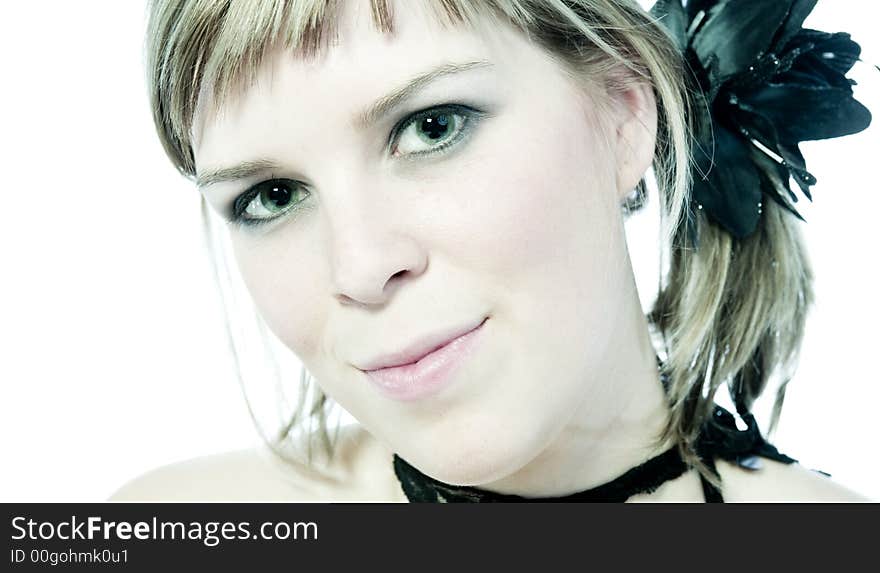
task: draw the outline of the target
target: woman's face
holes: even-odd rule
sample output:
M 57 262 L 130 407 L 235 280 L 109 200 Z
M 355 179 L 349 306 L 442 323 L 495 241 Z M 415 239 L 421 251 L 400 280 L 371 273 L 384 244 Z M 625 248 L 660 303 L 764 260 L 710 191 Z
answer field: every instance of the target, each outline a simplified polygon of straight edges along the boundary
M 239 268 L 260 312 L 276 335 L 298 356 L 327 393 L 398 454 L 435 478 L 456 483 L 481 484 L 507 475 L 534 459 L 578 415 L 601 412 L 614 393 L 602 383 L 620 339 L 617 325 L 629 320 L 634 299 L 619 204 L 646 167 L 621 158 L 620 126 L 614 114 L 601 114 L 589 93 L 572 82 L 552 59 L 512 28 L 443 28 L 417 3 L 397 3 L 392 37 L 374 31 L 366 3 L 348 2 L 340 15 L 339 41 L 313 62 L 277 53 L 264 66 L 258 82 L 218 114 L 203 101 L 194 127 L 194 152 L 204 194 L 215 210 L 228 217 L 237 198 L 259 183 L 271 180 L 247 206 L 244 217 L 273 219 L 259 226 L 229 227 Z M 486 320 L 455 357 L 444 384 L 419 394 L 388 393 L 358 366 L 436 335 L 456 333 Z M 244 178 L 222 182 L 216 171 L 246 163 L 245 168 L 226 172 Z

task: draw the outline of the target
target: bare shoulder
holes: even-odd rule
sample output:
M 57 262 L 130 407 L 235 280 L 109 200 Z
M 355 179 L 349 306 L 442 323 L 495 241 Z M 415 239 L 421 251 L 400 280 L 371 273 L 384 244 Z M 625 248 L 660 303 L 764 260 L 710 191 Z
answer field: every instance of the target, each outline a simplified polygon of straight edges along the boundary
M 368 487 L 363 477 L 364 447 L 368 444 L 365 432 L 354 426 L 340 431 L 333 461 L 322 460 L 310 465 L 282 460 L 267 447 L 252 448 L 205 456 L 166 465 L 147 472 L 126 483 L 111 495 L 108 501 L 296 501 L 303 502 L 342 501 L 371 499 L 377 493 Z
M 717 460 L 716 465 L 723 482 L 723 494 L 725 501 L 734 502 L 869 502 L 873 500 L 833 481 L 825 475 L 797 463 L 788 464 L 761 457 L 762 468 L 755 470 L 749 470 L 722 460 Z
M 149 471 L 127 482 L 110 497 L 110 501 L 217 501 L 250 500 L 257 501 L 280 500 L 297 500 L 308 494 L 308 488 L 296 487 L 297 473 L 294 469 L 287 475 L 281 474 L 267 458 L 271 453 L 258 448 L 253 448 L 204 456 L 165 465 Z

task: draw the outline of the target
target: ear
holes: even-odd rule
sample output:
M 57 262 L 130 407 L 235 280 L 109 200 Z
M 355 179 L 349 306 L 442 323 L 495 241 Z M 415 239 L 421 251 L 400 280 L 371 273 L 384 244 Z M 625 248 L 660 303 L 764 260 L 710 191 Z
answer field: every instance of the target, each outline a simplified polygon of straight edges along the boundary
M 619 199 L 622 200 L 634 190 L 653 162 L 657 133 L 657 104 L 652 87 L 645 82 L 635 82 L 617 93 L 617 101 L 618 107 L 616 131 L 617 173 L 617 190 Z

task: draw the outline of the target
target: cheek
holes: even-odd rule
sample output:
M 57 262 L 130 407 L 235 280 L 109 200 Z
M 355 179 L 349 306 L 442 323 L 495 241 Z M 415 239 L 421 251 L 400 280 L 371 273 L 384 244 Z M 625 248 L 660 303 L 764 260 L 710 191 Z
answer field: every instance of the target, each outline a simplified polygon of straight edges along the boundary
M 549 120 L 539 129 L 530 130 L 528 138 L 510 138 L 511 130 L 502 125 L 484 147 L 487 151 L 462 166 L 455 180 L 469 182 L 463 192 L 469 200 L 457 202 L 459 213 L 447 215 L 447 220 L 455 221 L 462 248 L 456 255 L 456 265 L 469 260 L 473 270 L 483 276 L 492 278 L 496 284 L 509 286 L 514 295 L 525 285 L 553 281 L 562 289 L 563 283 L 576 280 L 581 285 L 592 276 L 601 278 L 616 236 L 619 213 L 615 204 L 613 156 L 587 121 L 572 122 L 561 116 Z
M 307 253 L 298 252 L 289 245 L 299 244 L 292 238 L 281 237 L 288 229 L 276 229 L 270 238 L 260 239 L 242 235 L 234 236 L 232 242 L 236 261 L 244 282 L 259 312 L 273 333 L 298 356 L 304 359 L 314 355 L 321 340 L 314 334 L 321 332 L 325 323 L 324 307 L 313 303 L 321 297 L 321 287 L 315 273 L 309 272 L 316 264 Z
M 516 397 L 509 398 L 508 407 L 528 418 L 536 403 L 546 404 L 546 412 L 564 413 L 583 391 L 583 380 L 605 351 L 626 300 L 619 285 L 626 284 L 625 245 L 620 212 L 616 204 L 613 155 L 602 143 L 603 137 L 590 134 L 584 122 L 577 124 L 559 118 L 532 132 L 527 140 L 513 143 L 509 132 L 488 144 L 485 159 L 465 166 L 455 179 L 467 182 L 468 208 L 443 216 L 455 226 L 462 246 L 447 256 L 453 268 L 464 271 L 490 302 L 492 311 L 499 321 L 498 345 L 501 349 L 494 373 L 511 385 L 520 385 Z M 537 438 L 556 427 L 556 415 L 523 423 Z M 552 381 L 558 391 L 549 392 L 534 380 Z

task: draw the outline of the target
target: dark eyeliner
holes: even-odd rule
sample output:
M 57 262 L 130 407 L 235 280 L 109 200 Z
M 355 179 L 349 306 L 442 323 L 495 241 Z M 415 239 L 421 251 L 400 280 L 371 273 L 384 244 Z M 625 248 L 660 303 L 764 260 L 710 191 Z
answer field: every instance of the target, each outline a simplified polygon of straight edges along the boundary
M 242 219 L 243 215 L 251 201 L 259 195 L 259 186 L 266 182 L 264 181 L 255 185 L 236 197 L 232 204 L 231 212 L 229 217 L 230 221 L 238 221 Z M 273 179 L 269 179 L 265 181 L 270 181 Z
M 245 217 L 246 210 L 252 201 L 258 197 L 265 185 L 277 181 L 283 181 L 308 194 L 308 190 L 301 182 L 280 177 L 271 176 L 266 179 L 257 183 L 235 198 L 232 203 L 228 215 L 228 224 L 241 228 L 255 228 L 283 218 L 293 211 L 299 210 L 299 205 L 306 200 L 304 199 L 292 204 L 283 212 L 272 217 L 260 218 L 251 218 Z
M 488 114 L 483 111 L 467 105 L 452 103 L 448 103 L 428 107 L 409 114 L 396 124 L 389 135 L 386 148 L 390 150 L 406 128 L 424 118 L 444 112 L 449 112 L 464 117 L 464 123 L 458 135 L 453 139 L 431 150 L 410 155 L 410 157 L 428 156 L 434 153 L 438 153 L 460 141 L 473 128 L 473 124 Z

